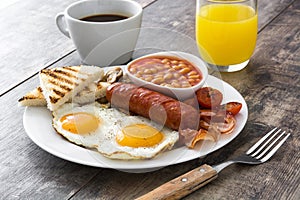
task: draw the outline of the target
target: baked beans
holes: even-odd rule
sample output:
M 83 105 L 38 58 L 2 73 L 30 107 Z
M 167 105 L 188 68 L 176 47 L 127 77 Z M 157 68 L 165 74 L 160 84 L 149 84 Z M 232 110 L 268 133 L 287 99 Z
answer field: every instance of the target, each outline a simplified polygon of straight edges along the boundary
M 200 82 L 202 79 L 202 74 L 193 65 L 193 64 L 186 60 L 175 57 L 167 56 L 155 56 L 139 59 L 131 64 L 128 68 L 128 71 L 135 76 L 145 81 L 153 83 L 159 85 L 168 87 L 179 88 L 185 88 L 193 86 Z

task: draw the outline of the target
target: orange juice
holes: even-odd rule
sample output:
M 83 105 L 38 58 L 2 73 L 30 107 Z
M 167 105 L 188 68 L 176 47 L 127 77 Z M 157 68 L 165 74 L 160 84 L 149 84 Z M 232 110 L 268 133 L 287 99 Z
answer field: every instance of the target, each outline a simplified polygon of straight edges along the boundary
M 196 35 L 197 43 L 201 57 L 207 62 L 215 65 L 226 66 L 241 63 L 249 59 L 253 52 L 255 47 L 257 35 L 257 15 L 252 7 L 246 5 L 232 4 L 212 4 L 203 6 L 197 11 L 196 20 Z

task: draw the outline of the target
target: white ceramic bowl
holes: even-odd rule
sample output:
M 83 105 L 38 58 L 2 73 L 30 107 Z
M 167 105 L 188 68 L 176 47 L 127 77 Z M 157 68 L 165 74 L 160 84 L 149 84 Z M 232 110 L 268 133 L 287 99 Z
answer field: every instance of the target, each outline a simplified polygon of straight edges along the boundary
M 170 96 L 179 100 L 184 100 L 193 97 L 198 89 L 202 87 L 205 82 L 208 75 L 207 65 L 199 58 L 198 57 L 188 53 L 176 51 L 171 51 L 167 52 L 160 52 L 152 54 L 149 54 L 136 59 L 128 63 L 125 68 L 125 72 L 130 80 L 135 84 L 164 94 Z M 175 57 L 186 60 L 193 64 L 197 69 L 198 71 L 202 73 L 202 80 L 194 86 L 185 88 L 176 88 L 158 85 L 141 79 L 129 72 L 129 67 L 132 63 L 137 61 L 138 60 L 154 56 L 158 56 Z

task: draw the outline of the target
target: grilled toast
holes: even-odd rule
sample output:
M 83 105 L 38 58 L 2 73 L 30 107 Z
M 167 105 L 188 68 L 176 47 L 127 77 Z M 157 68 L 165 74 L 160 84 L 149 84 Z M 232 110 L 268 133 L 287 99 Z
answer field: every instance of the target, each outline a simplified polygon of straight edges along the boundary
M 40 82 L 40 86 L 42 90 L 43 95 L 46 100 L 48 109 L 52 111 L 57 109 L 57 108 L 71 99 L 76 96 L 79 92 L 83 90 L 94 82 L 103 78 L 104 74 L 104 70 L 101 68 L 93 66 L 87 66 L 83 65 L 81 66 L 70 66 L 58 68 L 49 69 L 45 69 L 41 70 L 39 74 Z M 96 94 L 93 91 L 93 96 Z
M 78 93 L 73 99 L 70 99 L 66 102 L 68 103 L 72 102 L 80 104 L 84 104 L 92 102 L 103 97 L 105 97 L 106 89 L 111 84 L 107 82 L 96 82 L 98 83 L 93 83 L 88 86 Z M 42 88 L 40 86 L 24 95 L 23 97 L 18 100 L 18 105 L 21 106 L 47 106 L 47 102 L 42 92 Z
M 18 100 L 18 105 L 21 106 L 46 106 L 47 104 L 46 100 L 42 92 L 42 88 L 40 86 L 38 87 L 24 95 L 23 97 Z

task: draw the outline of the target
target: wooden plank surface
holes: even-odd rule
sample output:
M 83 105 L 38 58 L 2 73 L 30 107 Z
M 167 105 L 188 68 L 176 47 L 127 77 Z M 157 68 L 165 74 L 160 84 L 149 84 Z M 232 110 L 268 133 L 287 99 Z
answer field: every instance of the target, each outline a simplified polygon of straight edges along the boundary
M 0 189 L 1 199 L 109 199 L 132 199 L 197 166 L 202 163 L 213 164 L 224 160 L 242 152 L 250 146 L 250 141 L 254 141 L 272 126 L 281 126 L 290 131 L 295 131 L 284 148 L 280 150 L 272 160 L 265 164 L 258 166 L 248 166 L 236 165 L 224 170 L 218 179 L 186 198 L 187 199 L 298 199 L 300 190 L 299 185 L 299 135 L 297 131 L 299 124 L 299 68 L 300 64 L 299 39 L 299 27 L 297 19 L 299 19 L 299 1 L 295 1 L 285 12 L 284 8 L 293 1 L 278 1 L 266 4 L 267 1 L 261 1 L 260 11 L 263 20 L 259 22 L 262 30 L 259 36 L 256 51 L 248 67 L 239 73 L 221 74 L 223 79 L 231 84 L 240 91 L 247 101 L 249 108 L 249 120 L 242 134 L 235 140 L 224 148 L 205 158 L 164 168 L 158 171 L 142 174 L 132 174 L 109 169 L 102 169 L 78 165 L 55 157 L 36 146 L 27 136 L 22 125 L 22 116 L 25 109 L 17 107 L 17 100 L 27 91 L 34 88 L 38 84 L 37 75 L 0 97 L 0 153 L 0 182 L 2 186 Z M 183 33 L 190 37 L 194 37 L 194 1 L 187 1 L 179 0 L 173 1 L 159 0 L 146 8 L 144 17 L 143 26 L 152 26 L 160 27 Z M 17 80 L 6 82 L 8 78 L 1 77 L 0 94 L 6 89 L 34 74 L 47 63 L 51 62 L 72 50 L 70 43 L 63 48 L 58 45 L 64 35 L 41 38 L 49 41 L 54 41 L 54 48 L 47 47 L 49 51 L 45 56 L 36 45 L 25 43 L 21 46 L 31 48 L 31 54 L 21 56 L 25 49 L 18 52 L 19 56 L 4 60 L 6 64 L 25 64 L 20 68 L 13 68 L 13 70 L 19 69 L 24 75 L 17 76 Z M 80 63 L 78 56 L 75 52 L 58 61 L 52 66 L 73 65 Z M 30 10 L 29 16 L 39 15 L 33 11 L 38 7 L 45 10 L 48 4 L 38 5 Z M 5 67 L 5 74 L 9 77 L 11 72 L 1 63 L 1 71 Z M 170 6 L 166 15 L 161 11 L 169 6 L 164 6 L 166 2 Z M 44 55 L 38 60 L 33 56 L 36 52 Z M 1 46 L 0 55 L 10 55 L 4 50 Z M 273 22 L 272 18 L 283 12 Z M 30 63 L 36 63 L 40 66 L 36 68 Z M 0 41 L 4 41 L 4 36 L 0 35 Z M 16 12 L 12 4 L 9 8 Z M 18 8 L 29 6 L 20 4 Z M 141 39 L 146 39 L 146 35 L 141 35 Z M 53 9 L 60 10 L 59 5 Z M 52 19 L 47 13 L 46 18 Z M 271 20 L 272 24 L 265 27 Z M 35 37 L 27 36 L 30 40 Z M 47 29 L 48 25 L 41 25 Z M 14 46 L 10 48 L 17 50 Z M 54 39 L 58 39 L 57 44 Z
M 24 1 L 18 0 L 1 0 L 0 9 L 0 45 L 1 43 L 0 54 L 1 59 L 0 66 L 0 74 L 4 74 L 7 76 L 0 76 L 0 95 L 4 93 L 33 74 L 53 63 L 74 50 L 75 48 L 71 40 L 63 35 L 56 26 L 55 21 L 56 14 L 63 11 L 70 4 L 79 0 L 66 0 L 62 1 L 58 0 L 46 0 L 42 1 L 36 0 L 28 0 Z M 134 0 L 140 3 L 144 7 L 156 0 Z
M 62 12 L 66 6 L 77 0 L 71 0 L 61 1 L 57 0 L 49 1 L 28 0 L 26 1 L 18 1 L 15 3 L 2 9 L 0 13 L 0 45 L 1 43 L 0 54 L 1 59 L 0 68 L 0 73 L 8 75 L 0 78 L 1 83 L 0 90 L 0 94 L 6 91 L 17 83 L 25 79 L 52 62 L 74 49 L 72 42 L 68 38 L 63 36 L 58 30 L 55 24 L 55 16 L 58 12 Z

